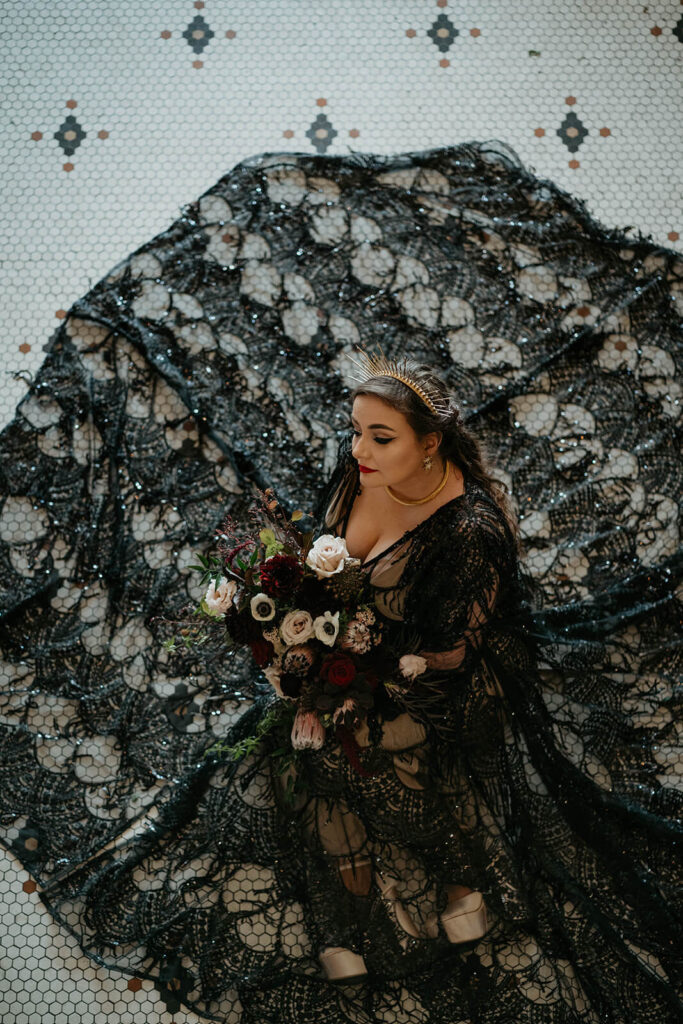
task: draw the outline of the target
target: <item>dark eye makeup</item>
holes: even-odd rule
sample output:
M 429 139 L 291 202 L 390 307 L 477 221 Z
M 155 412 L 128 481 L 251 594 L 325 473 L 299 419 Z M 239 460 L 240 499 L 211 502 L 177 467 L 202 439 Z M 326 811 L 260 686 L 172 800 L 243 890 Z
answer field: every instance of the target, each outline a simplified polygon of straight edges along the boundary
M 385 445 L 391 442 L 394 438 L 384 438 L 376 437 L 372 439 L 380 444 Z M 351 431 L 354 435 L 358 435 L 361 433 L 351 426 Z

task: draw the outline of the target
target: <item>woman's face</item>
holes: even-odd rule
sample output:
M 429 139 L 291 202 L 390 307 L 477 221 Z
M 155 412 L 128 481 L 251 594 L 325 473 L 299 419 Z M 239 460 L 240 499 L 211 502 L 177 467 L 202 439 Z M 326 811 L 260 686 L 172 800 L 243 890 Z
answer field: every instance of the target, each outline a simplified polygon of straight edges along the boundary
M 431 480 L 433 474 L 442 476 L 441 460 L 435 457 L 433 468 L 426 473 L 422 464 L 426 453 L 434 457 L 439 444 L 439 434 L 431 434 L 420 441 L 404 415 L 388 403 L 375 396 L 359 395 L 354 400 L 351 415 L 351 425 L 353 429 L 352 453 L 359 465 L 361 483 L 363 487 L 377 487 L 389 485 L 401 492 L 401 483 L 407 483 L 412 479 L 413 490 L 416 478 L 423 484 Z M 375 472 L 363 472 L 362 466 Z M 410 493 L 411 487 L 407 487 L 405 493 Z

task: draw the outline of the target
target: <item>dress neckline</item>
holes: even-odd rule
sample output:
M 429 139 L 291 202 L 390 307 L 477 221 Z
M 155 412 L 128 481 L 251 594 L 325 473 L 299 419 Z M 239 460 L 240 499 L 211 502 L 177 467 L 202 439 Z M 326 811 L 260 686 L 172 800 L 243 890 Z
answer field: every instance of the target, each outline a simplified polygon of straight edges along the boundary
M 438 507 L 414 527 L 406 530 L 402 536 L 372 557 L 361 562 L 360 567 L 365 568 L 387 553 L 409 536 L 414 533 L 433 518 L 437 513 L 459 501 L 470 493 L 471 481 L 468 474 L 463 472 L 463 482 L 464 488 L 462 492 Z M 360 488 L 360 480 L 358 480 L 356 486 L 349 508 L 345 517 L 344 526 L 344 536 L 345 534 L 351 512 Z

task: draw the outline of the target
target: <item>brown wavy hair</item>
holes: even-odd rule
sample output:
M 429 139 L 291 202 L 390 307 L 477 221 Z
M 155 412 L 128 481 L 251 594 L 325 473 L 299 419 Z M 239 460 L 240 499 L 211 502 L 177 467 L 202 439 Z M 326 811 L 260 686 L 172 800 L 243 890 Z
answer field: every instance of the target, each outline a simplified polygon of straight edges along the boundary
M 407 361 L 407 373 L 429 392 L 437 391 L 448 411 L 442 416 L 435 415 L 424 401 L 408 386 L 395 378 L 386 376 L 372 376 L 352 389 L 350 396 L 351 403 L 359 395 L 370 395 L 382 399 L 403 414 L 419 439 L 432 432 L 441 432 L 442 436 L 437 452 L 442 458 L 450 460 L 473 477 L 499 506 L 509 526 L 519 552 L 523 553 L 517 516 L 505 482 L 495 476 L 496 468 L 494 459 L 486 444 L 464 422 L 461 409 L 455 397 L 443 380 L 426 364 Z

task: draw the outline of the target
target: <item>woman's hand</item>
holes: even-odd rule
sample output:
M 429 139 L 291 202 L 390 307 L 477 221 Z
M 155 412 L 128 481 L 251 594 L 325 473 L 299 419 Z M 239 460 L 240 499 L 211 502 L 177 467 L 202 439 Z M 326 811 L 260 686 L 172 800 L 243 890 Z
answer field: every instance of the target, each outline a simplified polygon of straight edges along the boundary
M 467 641 L 474 635 L 467 631 L 460 639 L 454 642 L 450 649 L 443 651 L 420 651 L 419 654 L 426 663 L 427 668 L 435 670 L 457 670 L 462 666 L 467 650 Z M 476 647 L 476 642 L 471 645 Z

